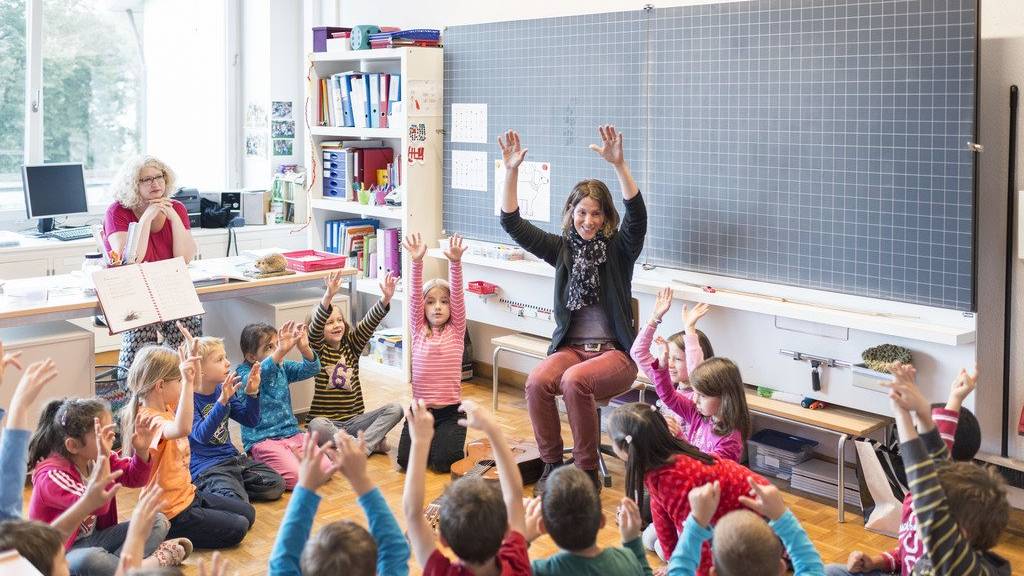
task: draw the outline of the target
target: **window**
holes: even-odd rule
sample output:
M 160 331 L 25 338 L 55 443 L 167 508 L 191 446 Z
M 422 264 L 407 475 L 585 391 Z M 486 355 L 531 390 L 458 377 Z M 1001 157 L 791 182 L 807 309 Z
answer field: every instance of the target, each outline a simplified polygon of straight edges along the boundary
M 0 0 L 0 78 L 4 79 L 0 86 L 0 196 L 5 196 L 8 189 L 14 188 L 20 197 L 21 180 L 20 169 L 24 156 L 24 133 L 26 64 L 25 41 L 26 25 L 24 0 Z
M 106 0 L 42 0 L 43 162 L 82 162 L 85 166 L 87 182 L 97 186 L 90 187 L 90 204 L 98 204 L 110 201 L 104 187 L 125 159 L 139 153 L 145 125 L 145 73 L 142 46 L 142 1 L 133 6 Z

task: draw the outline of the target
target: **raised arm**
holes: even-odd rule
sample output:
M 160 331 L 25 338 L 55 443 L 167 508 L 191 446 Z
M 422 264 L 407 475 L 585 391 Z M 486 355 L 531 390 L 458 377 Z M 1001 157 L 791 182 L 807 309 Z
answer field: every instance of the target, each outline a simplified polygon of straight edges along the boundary
M 28 447 L 32 428 L 29 422 L 28 407 L 33 403 L 44 386 L 57 377 L 57 370 L 52 360 L 48 359 L 30 365 L 15 388 L 7 417 L 6 428 L 0 438 L 0 520 L 21 518 L 24 485 L 27 469 Z M 17 355 L 5 354 L 0 342 L 0 381 L 8 364 L 20 369 L 21 365 Z
M 309 338 L 311 344 L 319 349 L 324 343 L 323 339 L 325 326 L 333 307 L 333 300 L 340 290 L 344 280 L 341 270 L 336 270 L 324 279 L 325 285 L 325 289 L 324 294 L 318 306 L 314 311 L 308 330 Z
M 592 144 L 588 147 L 614 167 L 620 184 L 623 200 L 628 201 L 638 195 L 639 191 L 624 156 L 623 141 L 623 135 L 612 125 L 602 125 L 597 128 L 602 141 L 600 146 Z
M 411 266 L 411 276 L 408 292 L 409 320 L 410 330 L 414 338 L 422 333 L 425 321 L 423 310 L 422 288 L 423 284 L 423 264 L 422 259 L 426 252 L 426 247 L 419 234 L 411 234 L 406 236 L 403 246 L 412 259 Z
M 466 327 L 466 313 L 461 258 L 466 248 L 462 243 L 462 237 L 456 233 L 450 238 L 448 247 L 444 252 L 449 261 L 450 311 L 449 328 L 464 334 Z
M 501 150 L 506 172 L 505 184 L 503 192 L 502 212 L 513 213 L 519 209 L 517 193 L 518 187 L 518 170 L 520 165 L 524 160 L 528 149 L 522 148 L 518 132 L 510 130 L 504 133 L 504 142 L 500 135 L 497 141 Z
M 459 420 L 459 424 L 482 431 L 486 434 L 491 443 L 507 513 L 510 529 L 521 534 L 526 534 L 525 508 L 523 502 L 523 484 L 520 470 L 501 429 L 487 410 L 470 400 L 464 400 L 459 409 L 467 415 L 464 419 Z
M 411 438 L 411 446 L 402 501 L 410 545 L 417 562 L 421 568 L 425 568 L 436 547 L 433 532 L 424 516 L 424 487 L 427 458 L 434 431 L 434 422 L 433 417 L 422 400 L 414 400 L 410 408 L 406 409 L 405 414 Z
M 188 343 L 181 344 L 178 349 L 180 363 L 181 383 L 177 409 L 174 420 L 164 423 L 162 430 L 163 439 L 171 440 L 188 436 L 191 432 L 194 416 L 194 409 L 193 392 L 195 384 L 201 376 L 201 358 L 198 352 L 198 340 L 193 340 L 190 347 Z
M 500 221 L 503 228 L 519 246 L 553 266 L 555 265 L 562 242 L 560 236 L 541 230 L 520 216 L 517 196 L 518 178 L 518 169 L 525 157 L 527 149 L 522 148 L 518 132 L 510 130 L 505 132 L 504 138 L 499 137 L 498 143 L 501 150 L 506 170 L 505 184 Z
M 190 438 L 201 444 L 209 444 L 214 434 L 220 425 L 231 413 L 231 401 L 241 382 L 236 373 L 230 373 L 221 387 L 218 399 L 205 417 L 201 414 L 195 412 Z

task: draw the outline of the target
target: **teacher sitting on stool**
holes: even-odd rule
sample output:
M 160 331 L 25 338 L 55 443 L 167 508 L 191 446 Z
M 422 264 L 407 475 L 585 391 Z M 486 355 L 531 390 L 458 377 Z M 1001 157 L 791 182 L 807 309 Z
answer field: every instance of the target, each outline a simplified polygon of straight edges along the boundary
M 128 225 L 134 222 L 139 229 L 137 246 L 134 251 L 134 263 L 151 262 L 180 257 L 189 262 L 194 258 L 197 248 L 190 231 L 188 214 L 183 204 L 168 197 L 175 186 L 175 174 L 168 166 L 154 156 L 138 156 L 125 161 L 111 186 L 115 201 L 106 210 L 103 226 L 108 250 L 116 251 L 125 262 L 129 260 L 123 251 L 128 241 Z M 158 342 L 158 334 L 162 335 L 164 344 L 175 348 L 184 340 L 174 322 L 160 322 L 124 332 L 118 363 L 125 368 L 130 368 L 138 349 Z M 201 315 L 179 320 L 195 336 L 202 336 Z
M 600 492 L 601 484 L 598 474 L 599 427 L 595 401 L 611 399 L 629 389 L 637 374 L 637 367 L 627 354 L 636 336 L 632 321 L 631 281 L 634 264 L 642 249 L 647 225 L 646 208 L 623 155 L 622 135 L 612 126 L 599 127 L 603 145 L 590 147 L 615 168 L 621 186 L 625 208 L 622 226 L 607 185 L 598 180 L 584 180 L 576 184 L 564 205 L 561 235 L 545 232 L 520 217 L 517 196 L 518 168 L 526 154 L 517 132 L 509 130 L 499 142 L 507 171 L 500 224 L 518 245 L 555 267 L 554 315 L 556 324 L 547 356 L 529 375 L 525 386 L 528 409 L 545 469 L 534 491 L 539 495 L 550 472 L 563 464 L 561 426 L 555 396 L 563 396 L 574 441 L 573 458 L 576 466 L 586 472 Z

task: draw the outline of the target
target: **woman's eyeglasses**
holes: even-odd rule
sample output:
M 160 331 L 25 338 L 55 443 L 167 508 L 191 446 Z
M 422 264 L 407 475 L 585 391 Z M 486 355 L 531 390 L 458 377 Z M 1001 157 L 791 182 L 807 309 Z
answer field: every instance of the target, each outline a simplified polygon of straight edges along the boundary
M 138 180 L 139 185 L 151 186 L 155 181 L 165 182 L 165 176 L 162 172 L 161 174 L 145 178 L 142 178 Z

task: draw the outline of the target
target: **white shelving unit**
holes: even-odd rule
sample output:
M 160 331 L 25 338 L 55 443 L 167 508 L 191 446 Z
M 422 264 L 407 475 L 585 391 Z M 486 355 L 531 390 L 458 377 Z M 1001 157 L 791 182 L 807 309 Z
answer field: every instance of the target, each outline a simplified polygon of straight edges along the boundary
M 307 65 L 310 70 L 307 97 L 312 104 L 307 109 L 311 150 L 305 171 L 315 179 L 310 190 L 310 214 L 309 239 L 311 248 L 324 249 L 324 223 L 335 219 L 368 217 L 380 219 L 382 227 L 401 227 L 402 233 L 419 232 L 428 246 L 436 245 L 441 229 L 442 169 L 442 119 L 443 51 L 438 48 L 395 48 L 374 50 L 314 53 L 307 56 Z M 379 139 L 395 149 L 395 158 L 401 157 L 401 207 L 373 206 L 324 196 L 321 142 L 325 141 Z M 317 105 L 320 79 L 348 71 L 401 74 L 402 113 L 391 116 L 389 128 L 362 128 L 319 126 Z M 393 299 L 392 313 L 402 314 L 403 338 L 403 366 L 397 369 L 381 366 L 374 367 L 379 372 L 408 381 L 411 375 L 409 323 L 405 315 L 405 302 L 409 289 L 404 281 Z M 374 299 L 381 294 L 377 279 L 356 279 L 354 292 Z M 441 267 L 437 261 L 425 261 L 424 278 L 433 277 Z M 416 106 L 414 99 L 423 97 L 428 92 L 436 105 L 429 107 Z M 402 253 L 402 276 L 406 281 L 411 275 L 410 260 Z M 415 147 L 424 147 L 423 160 L 410 161 L 409 150 Z M 410 133 L 424 134 L 425 140 L 412 140 Z M 354 315 L 366 308 L 356 301 Z M 414 125 L 422 130 L 410 130 Z

